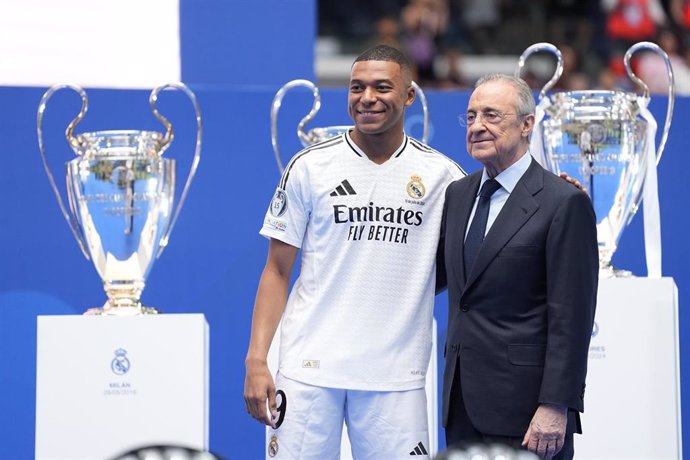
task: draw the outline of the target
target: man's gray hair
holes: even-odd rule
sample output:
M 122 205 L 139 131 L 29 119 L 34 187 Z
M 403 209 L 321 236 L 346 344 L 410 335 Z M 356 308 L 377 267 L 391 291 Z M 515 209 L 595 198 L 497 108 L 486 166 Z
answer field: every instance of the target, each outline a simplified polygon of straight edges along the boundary
M 485 75 L 478 80 L 475 85 L 475 89 L 487 82 L 500 81 L 511 84 L 516 90 L 518 98 L 516 109 L 519 115 L 535 114 L 535 103 L 532 91 L 526 82 L 521 78 L 503 74 L 492 73 Z

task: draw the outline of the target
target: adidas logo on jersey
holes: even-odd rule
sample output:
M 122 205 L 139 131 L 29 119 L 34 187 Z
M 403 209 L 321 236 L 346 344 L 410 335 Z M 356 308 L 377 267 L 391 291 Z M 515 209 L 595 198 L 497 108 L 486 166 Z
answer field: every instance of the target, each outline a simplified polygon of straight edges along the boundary
M 427 456 L 429 455 L 422 442 L 419 442 L 409 454 L 411 456 L 419 456 L 424 455 L 422 456 Z
M 341 184 L 336 187 L 335 190 L 330 193 L 330 196 L 338 196 L 355 195 L 357 194 L 347 179 L 346 179 L 341 182 Z

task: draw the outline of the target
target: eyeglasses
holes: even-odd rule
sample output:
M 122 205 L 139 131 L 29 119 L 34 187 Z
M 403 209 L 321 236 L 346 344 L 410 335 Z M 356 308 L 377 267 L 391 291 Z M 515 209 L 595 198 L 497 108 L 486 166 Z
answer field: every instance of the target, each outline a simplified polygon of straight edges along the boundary
M 460 125 L 465 127 L 473 125 L 479 117 L 487 124 L 497 124 L 501 122 L 506 116 L 511 115 L 523 116 L 522 114 L 514 113 L 506 113 L 493 110 L 487 110 L 489 111 L 475 112 L 468 112 L 468 113 L 459 115 L 458 120 Z

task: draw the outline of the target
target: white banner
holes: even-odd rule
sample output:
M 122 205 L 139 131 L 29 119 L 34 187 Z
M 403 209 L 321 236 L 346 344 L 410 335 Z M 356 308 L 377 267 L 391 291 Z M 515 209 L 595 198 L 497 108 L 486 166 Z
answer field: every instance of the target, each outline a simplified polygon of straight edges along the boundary
M 179 81 L 181 77 L 179 23 L 179 0 L 59 0 L 0 0 L 0 86 L 51 86 L 58 83 L 75 83 L 85 87 L 128 88 L 151 88 L 170 81 Z

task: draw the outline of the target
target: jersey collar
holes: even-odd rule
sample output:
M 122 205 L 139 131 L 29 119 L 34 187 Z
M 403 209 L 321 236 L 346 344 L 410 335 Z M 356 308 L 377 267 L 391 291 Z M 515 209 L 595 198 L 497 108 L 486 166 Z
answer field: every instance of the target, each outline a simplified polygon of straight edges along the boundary
M 347 143 L 355 154 L 360 157 L 369 161 L 368 157 L 364 151 L 353 141 L 350 134 L 351 130 L 346 132 L 344 136 Z M 403 139 L 401 144 L 394 152 L 391 156 L 391 158 L 381 165 L 376 166 L 382 166 L 389 163 L 392 159 L 400 157 L 403 153 L 408 142 L 408 136 L 404 133 Z M 376 163 L 370 162 L 374 164 Z

